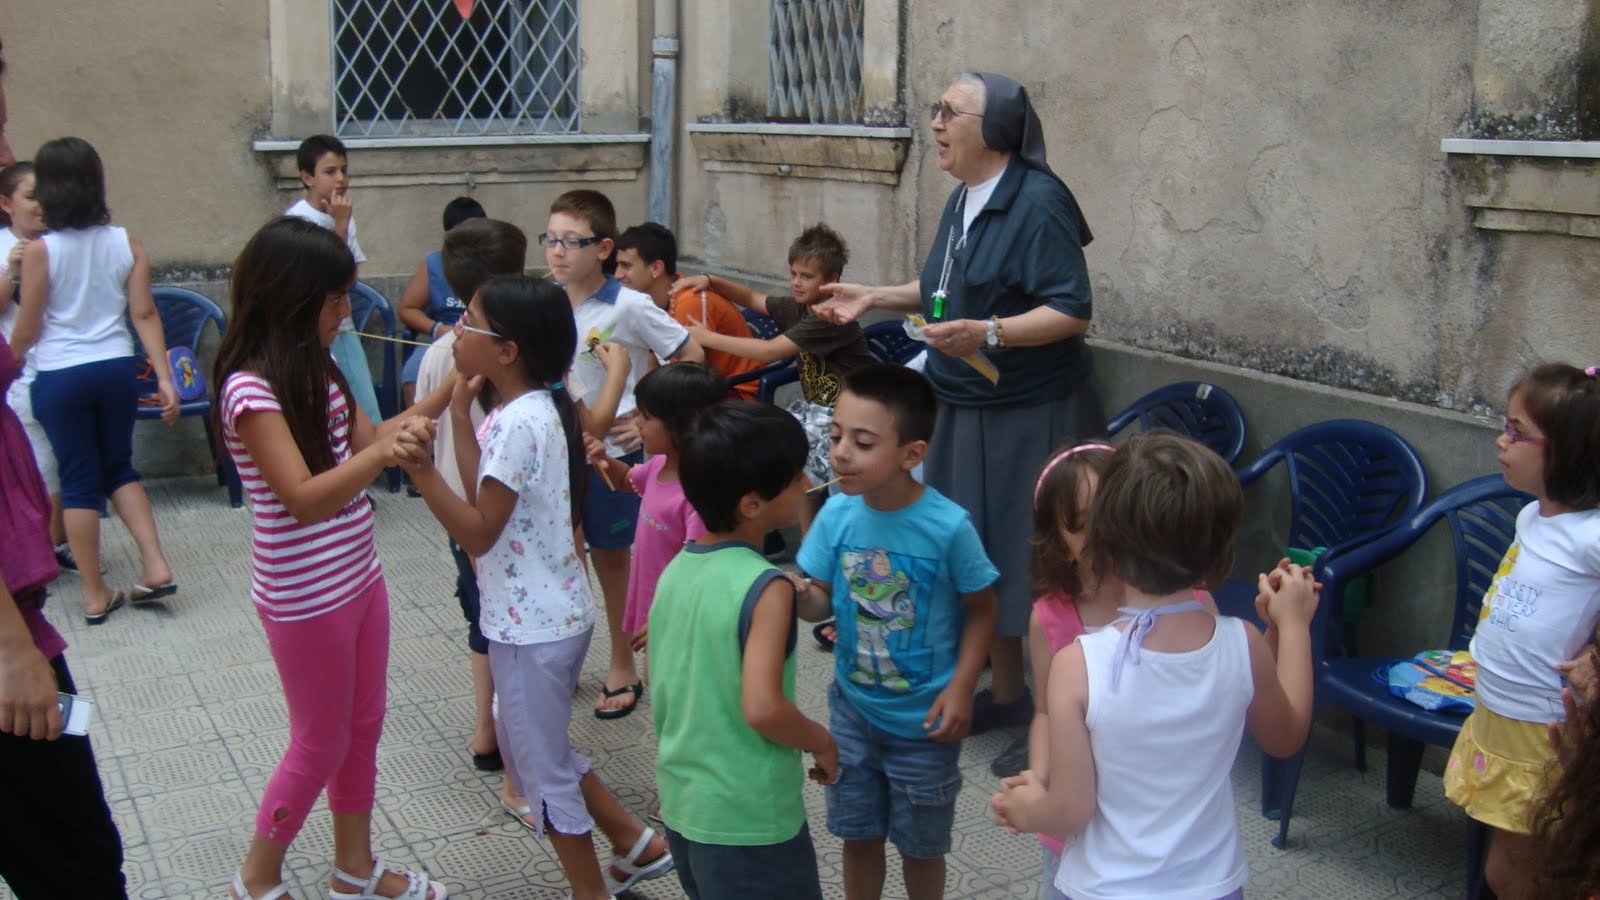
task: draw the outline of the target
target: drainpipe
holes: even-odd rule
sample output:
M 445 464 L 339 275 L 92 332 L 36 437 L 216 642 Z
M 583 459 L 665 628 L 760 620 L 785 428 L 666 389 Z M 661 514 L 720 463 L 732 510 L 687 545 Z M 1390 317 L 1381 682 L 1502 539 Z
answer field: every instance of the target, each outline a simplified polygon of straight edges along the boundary
M 676 128 L 676 65 L 679 54 L 678 23 L 678 0 L 655 0 L 654 7 L 655 34 L 652 43 L 652 99 L 648 215 L 650 220 L 672 228 L 672 194 L 674 147 Z

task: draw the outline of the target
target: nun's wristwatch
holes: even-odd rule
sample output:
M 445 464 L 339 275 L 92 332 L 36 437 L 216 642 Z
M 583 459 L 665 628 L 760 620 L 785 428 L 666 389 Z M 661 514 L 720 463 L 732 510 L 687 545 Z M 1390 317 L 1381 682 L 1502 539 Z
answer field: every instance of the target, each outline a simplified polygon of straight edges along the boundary
M 1000 346 L 1000 338 L 998 321 L 996 317 L 991 316 L 986 323 L 986 333 L 985 342 L 987 347 L 992 348 Z

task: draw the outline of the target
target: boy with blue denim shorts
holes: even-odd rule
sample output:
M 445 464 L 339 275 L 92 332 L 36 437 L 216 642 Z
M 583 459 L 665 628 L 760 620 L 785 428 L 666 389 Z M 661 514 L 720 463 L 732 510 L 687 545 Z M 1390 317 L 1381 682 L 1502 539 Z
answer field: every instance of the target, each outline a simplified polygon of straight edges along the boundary
M 796 562 L 811 582 L 800 598 L 800 616 L 813 621 L 832 615 L 836 619 L 835 681 L 829 692 L 830 730 L 839 748 L 840 773 L 826 790 L 828 830 L 843 841 L 846 896 L 879 898 L 885 875 L 885 839 L 899 849 L 909 899 L 941 899 L 956 798 L 962 785 L 958 746 L 970 726 L 971 700 L 995 626 L 998 611 L 992 587 L 998 577 L 965 510 L 910 475 L 925 454 L 938 404 L 923 375 L 900 366 L 872 364 L 847 375 L 830 424 L 831 463 L 842 493 L 827 502 L 806 536 Z

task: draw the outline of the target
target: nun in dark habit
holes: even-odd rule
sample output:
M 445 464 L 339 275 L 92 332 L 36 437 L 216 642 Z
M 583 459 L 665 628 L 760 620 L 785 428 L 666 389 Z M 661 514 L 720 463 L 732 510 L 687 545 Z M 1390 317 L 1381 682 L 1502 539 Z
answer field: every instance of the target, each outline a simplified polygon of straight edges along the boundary
M 1082 248 L 1093 238 L 1072 192 L 1048 166 L 1040 121 L 1022 84 L 1001 74 L 964 72 L 929 110 L 939 166 L 960 182 L 947 200 L 919 279 L 895 286 L 831 285 L 833 296 L 818 313 L 835 321 L 852 321 L 874 308 L 922 315 L 931 323 L 924 333 L 931 351 L 925 371 L 942 405 L 926 458 L 925 481 L 967 509 L 1000 576 L 996 586 L 1000 615 L 990 654 L 993 687 L 974 698 L 972 734 L 999 727 L 1025 727 L 1031 720 L 1034 704 L 1025 684 L 1023 648 L 1031 610 L 1030 567 L 1033 481 L 1046 457 L 1060 446 L 1104 433 L 1105 419 L 1092 384 L 1092 354 L 1084 339 L 1092 314 L 1091 286 Z M 1012 773 L 1027 765 L 1025 733 L 996 762 L 996 771 Z M 980 351 L 993 363 L 999 378 L 993 382 L 962 358 Z

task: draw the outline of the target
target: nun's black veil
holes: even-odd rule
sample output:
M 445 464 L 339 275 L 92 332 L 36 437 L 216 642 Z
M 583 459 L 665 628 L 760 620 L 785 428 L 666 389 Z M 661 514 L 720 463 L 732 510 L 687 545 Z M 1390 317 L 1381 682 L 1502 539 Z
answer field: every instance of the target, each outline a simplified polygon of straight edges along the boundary
M 1094 238 L 1073 193 L 1050 168 L 1046 160 L 1046 151 L 1040 120 L 1030 101 L 1025 87 L 1010 77 L 993 73 L 975 73 L 985 86 L 986 97 L 981 132 L 984 142 L 990 149 L 1014 154 L 1030 167 L 1049 175 L 1060 183 L 1066 192 L 1071 211 L 1079 225 L 1079 244 L 1086 247 Z

